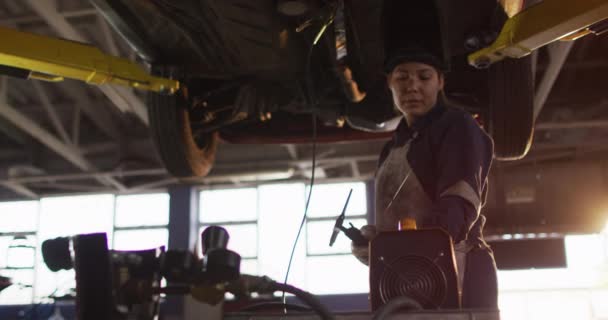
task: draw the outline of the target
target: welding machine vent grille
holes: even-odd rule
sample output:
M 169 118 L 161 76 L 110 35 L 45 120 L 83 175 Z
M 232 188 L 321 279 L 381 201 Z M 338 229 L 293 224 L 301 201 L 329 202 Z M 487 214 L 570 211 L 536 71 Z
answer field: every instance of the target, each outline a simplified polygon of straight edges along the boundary
M 370 243 L 370 299 L 373 312 L 377 310 L 395 298 L 405 296 L 415 301 L 425 309 L 460 309 L 460 301 L 453 246 L 449 235 L 441 229 L 422 229 L 420 230 L 394 231 L 380 232 Z
M 447 281 L 444 273 L 439 266 L 428 258 L 423 256 L 408 255 L 399 257 L 391 262 L 385 264 L 384 271 L 380 277 L 379 288 L 379 293 L 384 304 L 393 298 L 401 296 L 408 296 L 419 302 L 426 308 L 436 308 L 444 303 L 447 293 Z

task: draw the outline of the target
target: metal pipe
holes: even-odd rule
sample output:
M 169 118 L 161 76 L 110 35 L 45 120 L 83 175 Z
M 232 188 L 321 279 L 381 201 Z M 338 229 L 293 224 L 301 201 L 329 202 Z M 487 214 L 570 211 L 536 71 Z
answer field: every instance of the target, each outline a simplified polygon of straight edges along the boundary
M 591 120 L 589 121 L 585 121 L 559 122 L 548 122 L 536 124 L 535 129 L 538 130 L 546 130 L 569 129 L 578 129 L 601 128 L 608 128 L 608 120 Z
M 550 57 L 550 61 L 546 71 L 545 72 L 539 86 L 536 91 L 534 99 L 534 114 L 533 118 L 535 121 L 538 117 L 559 74 L 563 65 L 566 60 L 574 42 L 554 42 L 548 46 Z

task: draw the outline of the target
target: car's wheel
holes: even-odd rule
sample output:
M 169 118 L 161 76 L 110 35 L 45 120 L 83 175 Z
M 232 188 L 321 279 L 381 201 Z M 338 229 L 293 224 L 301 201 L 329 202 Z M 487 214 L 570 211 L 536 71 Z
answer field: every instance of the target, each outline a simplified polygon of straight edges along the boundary
M 209 132 L 203 133 L 193 132 L 191 124 L 190 103 L 187 88 L 182 88 L 173 95 L 168 95 L 153 93 L 148 93 L 147 100 L 151 134 L 161 158 L 168 172 L 177 177 L 204 176 L 208 174 L 215 160 L 216 148 L 219 140 L 217 132 Z M 154 73 L 167 76 L 167 73 L 157 68 Z
M 529 150 L 532 142 L 534 127 L 533 111 L 534 91 L 534 81 L 531 56 L 518 59 L 506 59 L 491 66 L 489 72 L 489 133 L 493 137 L 495 145 L 495 158 L 499 160 L 515 160 L 523 158 Z

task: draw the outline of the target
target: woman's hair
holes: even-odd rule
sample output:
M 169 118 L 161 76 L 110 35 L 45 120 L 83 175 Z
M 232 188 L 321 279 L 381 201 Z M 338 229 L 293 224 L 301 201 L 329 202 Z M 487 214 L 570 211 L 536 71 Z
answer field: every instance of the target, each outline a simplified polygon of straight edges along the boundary
M 446 94 L 444 89 L 443 89 L 438 92 L 437 101 L 437 102 L 442 104 L 446 106 L 450 106 L 450 102 Z
M 438 93 L 437 102 L 440 103 L 447 108 L 451 108 L 458 109 L 463 111 L 467 111 L 467 109 L 465 105 L 459 104 L 452 100 L 450 100 L 445 92 L 445 89 L 443 89 Z

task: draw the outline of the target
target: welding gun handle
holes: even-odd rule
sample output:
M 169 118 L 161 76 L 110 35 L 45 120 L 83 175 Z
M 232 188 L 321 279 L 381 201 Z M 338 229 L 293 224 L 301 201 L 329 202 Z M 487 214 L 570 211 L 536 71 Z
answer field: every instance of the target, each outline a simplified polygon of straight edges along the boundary
M 355 227 L 351 224 L 350 223 L 351 227 L 346 229 L 343 229 L 343 230 L 347 237 L 351 239 L 355 245 L 356 246 L 364 246 L 368 244 L 369 240 L 363 236 L 363 235 L 360 230 Z

